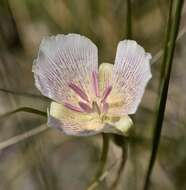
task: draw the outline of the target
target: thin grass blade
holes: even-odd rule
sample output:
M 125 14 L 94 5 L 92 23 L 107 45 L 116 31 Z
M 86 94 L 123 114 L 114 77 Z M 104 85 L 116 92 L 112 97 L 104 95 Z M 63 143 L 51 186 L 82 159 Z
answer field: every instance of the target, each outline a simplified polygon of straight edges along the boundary
M 11 146 L 20 142 L 24 140 L 29 138 L 30 137 L 34 136 L 46 130 L 47 129 L 48 129 L 47 125 L 42 125 L 34 129 L 28 131 L 24 133 L 11 138 L 2 142 L 0 142 L 0 151 Z
M 50 101 L 50 99 L 44 96 L 37 95 L 23 92 L 18 92 L 6 89 L 2 88 L 0 88 L 0 92 L 8 93 L 12 95 L 21 96 L 31 98 L 35 98 L 46 101 Z
M 126 36 L 128 39 L 132 39 L 132 4 L 131 0 L 127 0 L 127 15 L 126 19 L 127 17 L 126 28 Z
M 27 107 L 23 107 L 16 109 L 12 111 L 6 113 L 0 116 L 0 120 L 4 119 L 16 113 L 21 112 L 26 112 L 39 115 L 42 116 L 47 117 L 47 113 L 33 108 Z
M 168 53 L 169 43 L 171 30 L 172 18 L 172 12 L 173 4 L 173 0 L 170 0 L 169 7 L 169 13 L 167 25 L 166 35 L 165 39 L 164 48 L 164 54 L 162 63 L 161 68 L 160 81 L 162 81 L 165 75 L 166 66 L 168 55 L 167 57 Z
M 149 164 L 146 177 L 145 179 L 144 190 L 148 190 L 149 188 L 150 177 L 152 172 L 153 168 L 157 155 L 159 143 L 160 141 L 162 126 L 164 118 L 164 115 L 167 98 L 169 83 L 172 67 L 173 60 L 175 47 L 176 45 L 176 41 L 178 33 L 181 18 L 181 14 L 184 1 L 182 0 L 177 0 L 175 4 L 175 15 L 174 15 L 172 20 L 173 20 L 171 27 L 170 44 L 170 48 L 168 45 L 168 40 L 167 43 L 166 48 L 168 48 L 167 53 L 167 57 L 165 65 L 166 69 L 165 71 L 165 75 L 162 82 L 160 94 L 160 101 L 159 101 L 157 114 L 154 131 L 153 141 L 153 145 Z

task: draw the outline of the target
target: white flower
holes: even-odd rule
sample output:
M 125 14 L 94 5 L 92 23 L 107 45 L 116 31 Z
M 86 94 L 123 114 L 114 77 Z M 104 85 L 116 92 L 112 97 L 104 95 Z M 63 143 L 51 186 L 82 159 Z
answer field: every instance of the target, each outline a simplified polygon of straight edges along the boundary
M 145 52 L 143 48 L 134 41 L 130 40 L 120 41 L 117 48 L 116 56 L 114 65 L 109 63 L 103 63 L 98 67 L 98 51 L 96 46 L 86 37 L 76 34 L 70 34 L 66 35 L 59 35 L 46 38 L 42 40 L 37 58 L 34 63 L 33 69 L 36 85 L 43 95 L 55 100 L 51 104 L 48 113 L 48 125 L 60 129 L 68 135 L 72 135 L 83 136 L 96 134 L 102 132 L 112 132 L 121 134 L 125 134 L 133 123 L 128 115 L 135 113 L 143 95 L 146 86 L 151 77 L 150 64 L 151 55 Z

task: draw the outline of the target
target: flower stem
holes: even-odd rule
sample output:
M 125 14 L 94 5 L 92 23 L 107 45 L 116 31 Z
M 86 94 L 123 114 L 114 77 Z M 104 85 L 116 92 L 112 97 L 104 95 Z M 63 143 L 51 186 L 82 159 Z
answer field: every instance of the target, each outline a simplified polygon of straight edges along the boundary
M 103 141 L 102 150 L 101 156 L 98 169 L 93 181 L 89 187 L 88 186 L 87 190 L 91 190 L 95 189 L 96 186 L 94 185 L 98 183 L 101 177 L 104 172 L 104 170 L 106 163 L 108 154 L 109 146 L 109 135 L 105 133 L 102 133 L 102 137 Z
M 167 57 L 165 65 L 165 76 L 163 77 L 160 94 L 160 99 L 159 101 L 157 114 L 154 131 L 153 142 L 153 146 L 152 148 L 150 160 L 147 172 L 144 186 L 144 190 L 148 190 L 150 178 L 153 168 L 156 158 L 160 139 L 162 126 L 164 118 L 164 115 L 167 97 L 168 91 L 169 83 L 172 67 L 173 60 L 175 47 L 176 43 L 176 40 L 179 28 L 181 18 L 181 14 L 184 0 L 177 0 L 176 2 L 175 9 L 175 13 L 173 18 L 172 21 L 170 29 L 170 48 L 168 45 L 169 41 L 168 39 L 166 47 L 168 48 L 167 53 Z M 164 52 L 164 56 L 166 56 L 165 54 Z M 165 60 L 165 59 L 166 58 L 162 59 Z
M 117 173 L 117 175 L 111 187 L 112 190 L 115 190 L 117 186 L 119 181 L 120 181 L 122 172 L 124 169 L 127 158 L 127 150 L 126 143 L 123 143 L 121 149 L 122 147 L 122 159 L 120 164 L 119 169 Z
M 98 179 L 102 174 L 104 170 L 106 163 L 108 153 L 109 147 L 109 135 L 104 133 L 102 133 L 102 135 L 103 143 L 101 156 L 98 170 L 96 175 L 96 179 Z

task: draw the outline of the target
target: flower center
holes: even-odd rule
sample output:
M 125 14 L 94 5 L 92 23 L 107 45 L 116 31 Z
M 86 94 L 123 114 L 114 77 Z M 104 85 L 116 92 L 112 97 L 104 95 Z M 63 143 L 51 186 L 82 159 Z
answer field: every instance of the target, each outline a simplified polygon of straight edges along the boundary
M 111 92 L 112 90 L 112 86 L 107 86 L 104 90 L 102 96 L 100 96 L 99 86 L 98 73 L 95 71 L 93 71 L 92 74 L 92 85 L 93 91 L 95 95 L 97 98 L 97 100 L 90 101 L 87 95 L 84 90 L 75 84 L 76 83 L 70 82 L 68 85 L 70 89 L 74 91 L 74 93 L 80 97 L 82 101 L 80 101 L 78 102 L 78 106 L 75 106 L 67 102 L 65 102 L 63 103 L 65 107 L 73 111 L 85 113 L 91 113 L 96 112 L 100 115 L 102 113 L 107 113 L 109 108 L 109 104 L 106 102 L 107 98 Z

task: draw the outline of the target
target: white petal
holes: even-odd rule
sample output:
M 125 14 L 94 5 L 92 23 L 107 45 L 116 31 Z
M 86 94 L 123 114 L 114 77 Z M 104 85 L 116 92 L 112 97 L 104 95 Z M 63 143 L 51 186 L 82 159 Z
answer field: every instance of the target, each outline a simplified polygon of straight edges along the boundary
M 50 108 L 48 112 L 48 125 L 55 128 L 62 130 L 65 134 L 69 135 L 82 136 L 86 136 L 93 135 L 99 133 L 102 129 L 104 125 L 96 114 L 89 114 L 77 112 L 71 110 L 66 108 L 61 104 L 55 103 L 57 102 L 52 102 Z
M 91 88 L 91 77 L 93 71 L 97 72 L 98 68 L 98 62 L 97 47 L 87 38 L 83 36 L 76 34 L 69 34 L 67 35 L 59 35 L 46 38 L 42 40 L 39 51 L 38 56 L 34 63 L 33 70 L 37 87 L 41 92 L 44 95 L 58 102 L 70 101 L 72 104 L 76 98 L 77 99 L 76 95 L 68 86 L 71 81 L 78 86 L 88 94 L 90 94 Z
M 126 136 L 128 135 L 131 128 L 133 124 L 133 123 L 130 117 L 126 115 L 127 116 L 122 116 L 117 118 L 119 119 L 115 119 L 118 117 L 108 117 L 108 119 L 105 126 L 104 127 L 102 131 L 108 133 L 115 133 L 120 135 L 124 135 Z
M 49 127 L 53 127 L 56 128 L 64 133 L 64 134 L 72 136 L 88 136 L 95 135 L 99 133 L 99 131 L 89 130 L 83 129 L 83 130 L 77 125 L 67 125 L 65 124 L 60 120 L 52 116 L 49 116 L 48 119 L 48 123 L 47 123 Z
M 100 63 L 99 70 L 99 88 L 102 96 L 102 93 L 103 95 L 105 89 L 110 85 L 112 84 L 112 76 L 113 68 L 113 64 L 107 63 L 102 63 L 101 65 Z
M 144 49 L 134 41 L 130 40 L 125 40 L 120 42 L 119 42 L 116 55 L 115 62 L 113 70 L 113 88 L 115 92 L 114 94 L 118 94 L 118 101 L 116 97 L 115 100 L 115 104 L 117 104 L 117 100 L 120 107 L 120 109 L 115 109 L 113 108 L 112 112 L 119 112 L 122 114 L 131 114 L 135 113 L 143 95 L 146 86 L 151 77 L 150 64 L 151 55 L 148 53 L 146 53 Z

